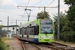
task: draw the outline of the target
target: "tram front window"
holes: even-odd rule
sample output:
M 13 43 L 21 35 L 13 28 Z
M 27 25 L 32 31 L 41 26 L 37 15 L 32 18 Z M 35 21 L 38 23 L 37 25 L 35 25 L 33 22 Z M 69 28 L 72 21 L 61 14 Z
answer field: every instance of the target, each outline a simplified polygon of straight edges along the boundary
M 52 20 L 40 20 L 41 32 L 43 34 L 52 34 Z

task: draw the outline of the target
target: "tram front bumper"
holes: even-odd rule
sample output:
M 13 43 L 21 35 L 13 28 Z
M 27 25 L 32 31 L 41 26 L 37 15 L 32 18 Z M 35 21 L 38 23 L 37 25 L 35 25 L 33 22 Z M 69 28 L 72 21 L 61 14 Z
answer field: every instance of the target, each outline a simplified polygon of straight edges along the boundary
M 54 39 L 39 39 L 39 42 L 54 42 Z

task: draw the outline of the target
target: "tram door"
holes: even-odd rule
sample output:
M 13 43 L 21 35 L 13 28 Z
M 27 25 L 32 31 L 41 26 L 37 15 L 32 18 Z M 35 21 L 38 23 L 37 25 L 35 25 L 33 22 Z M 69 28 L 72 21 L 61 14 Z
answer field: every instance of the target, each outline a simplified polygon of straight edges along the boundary
M 23 37 L 23 27 L 22 29 L 22 39 Z
M 23 37 L 23 27 L 21 33 L 22 31 L 22 39 Z
M 31 23 L 27 28 L 27 38 L 29 41 L 29 36 L 31 33 L 32 28 L 31 27 Z
M 29 40 L 29 36 L 30 30 L 28 26 L 27 31 L 27 40 Z

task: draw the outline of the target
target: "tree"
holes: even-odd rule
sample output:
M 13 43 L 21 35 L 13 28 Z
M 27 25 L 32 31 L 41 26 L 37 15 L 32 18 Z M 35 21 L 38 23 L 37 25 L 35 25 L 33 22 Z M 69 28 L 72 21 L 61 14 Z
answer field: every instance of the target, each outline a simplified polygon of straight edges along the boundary
M 75 0 L 64 0 L 65 4 L 70 5 L 69 8 L 68 12 L 67 10 L 67 15 L 68 19 L 70 22 L 68 24 L 71 29 L 72 27 L 73 32 L 75 29 Z
M 0 25 L 0 29 L 2 29 L 2 26 L 4 25 Z
M 67 16 L 69 16 L 62 13 L 60 13 L 60 40 L 67 41 L 71 42 L 69 41 L 74 42 L 75 42 L 75 31 L 73 31 L 71 27 L 68 25 L 70 25 L 70 21 Z M 56 27 L 55 31 L 56 29 L 55 33 L 56 33 L 55 35 L 57 36 L 57 23 L 58 21 L 57 22 L 58 16 L 59 15 L 54 15 L 54 21 L 55 19 L 54 23 Z
M 64 41 L 66 35 L 64 36 L 62 36 L 66 33 L 63 33 L 70 30 L 70 29 L 68 25 L 69 20 L 67 18 L 65 14 L 61 12 L 60 15 L 60 40 L 63 39 Z M 55 34 L 57 37 L 57 32 L 58 20 L 58 15 L 56 15 L 58 14 L 54 15 L 53 19 L 54 18 L 55 31 L 56 34 Z M 63 38 L 63 37 L 64 37 L 64 38 Z
M 75 5 L 75 0 L 64 0 L 65 4 L 71 5 Z
M 37 19 L 44 19 L 44 12 L 42 10 L 41 12 L 37 14 Z M 49 19 L 49 15 L 48 12 L 45 11 L 45 18 Z
M 67 18 L 65 14 L 61 12 L 60 15 L 60 32 L 61 30 L 65 24 L 67 20 Z M 56 27 L 57 28 L 58 23 L 57 25 L 58 21 L 58 15 L 56 15 L 58 14 L 54 15 L 53 19 L 54 17 L 54 23 Z

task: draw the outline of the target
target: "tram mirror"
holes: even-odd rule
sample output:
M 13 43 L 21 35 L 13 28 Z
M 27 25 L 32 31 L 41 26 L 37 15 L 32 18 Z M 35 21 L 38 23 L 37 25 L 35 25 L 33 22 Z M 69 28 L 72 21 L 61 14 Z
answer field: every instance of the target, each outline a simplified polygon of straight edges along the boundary
M 31 27 L 31 23 L 29 26 Z

